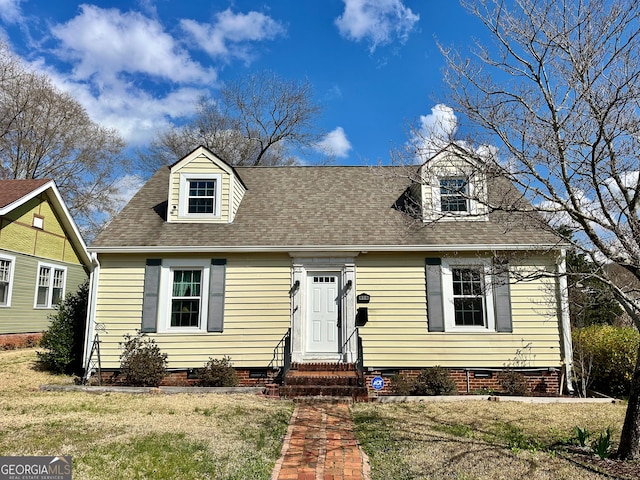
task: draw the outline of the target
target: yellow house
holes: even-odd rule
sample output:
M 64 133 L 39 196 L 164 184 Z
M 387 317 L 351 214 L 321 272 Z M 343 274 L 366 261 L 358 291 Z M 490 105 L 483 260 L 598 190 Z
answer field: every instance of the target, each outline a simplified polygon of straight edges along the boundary
M 50 314 L 54 313 L 56 304 L 68 293 L 74 292 L 87 278 L 91 264 L 86 246 L 54 182 L 46 179 L 26 180 L 0 180 L 0 335 L 20 335 L 38 333 L 48 328 Z
M 392 373 L 414 374 L 422 368 L 438 365 L 449 369 L 462 392 L 496 385 L 496 372 L 507 366 L 520 369 L 540 393 L 556 394 L 572 360 L 565 289 L 556 275 L 564 269 L 563 253 L 553 235 L 512 219 L 507 229 L 501 218 L 450 194 L 456 190 L 413 184 L 394 167 L 233 167 L 202 146 L 173 165 L 160 169 L 91 245 L 99 264 L 92 274 L 92 308 L 87 338 L 99 333 L 102 371 L 118 371 L 123 336 L 142 329 L 166 352 L 173 377 L 188 377 L 211 357 L 230 356 L 245 385 L 270 379 L 274 368 L 298 368 L 307 364 L 356 365 L 369 383 L 373 377 L 388 381 Z M 456 214 L 448 222 L 415 222 L 402 207 L 412 198 L 426 210 L 445 209 Z M 435 179 L 455 184 L 459 177 Z M 483 186 L 491 196 L 492 183 Z

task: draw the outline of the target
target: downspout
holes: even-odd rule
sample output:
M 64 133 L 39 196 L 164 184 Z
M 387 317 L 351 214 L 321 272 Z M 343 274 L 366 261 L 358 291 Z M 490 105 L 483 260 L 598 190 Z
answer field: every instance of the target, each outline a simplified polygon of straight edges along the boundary
M 558 271 L 559 277 L 558 282 L 559 308 L 559 312 L 561 320 L 561 329 L 563 352 L 564 356 L 566 385 L 567 390 L 570 394 L 574 394 L 574 388 L 572 382 L 572 372 L 573 354 L 570 319 L 568 292 L 568 285 L 566 271 L 566 249 L 561 249 L 558 265 Z
M 85 341 L 83 359 L 83 365 L 87 367 L 95 333 L 95 329 L 97 292 L 97 287 L 100 268 L 100 264 L 97 258 L 97 255 L 94 251 L 91 255 L 92 269 L 91 267 L 89 286 L 86 324 L 85 335 Z M 84 373 L 84 378 L 87 380 L 92 372 L 86 371 Z

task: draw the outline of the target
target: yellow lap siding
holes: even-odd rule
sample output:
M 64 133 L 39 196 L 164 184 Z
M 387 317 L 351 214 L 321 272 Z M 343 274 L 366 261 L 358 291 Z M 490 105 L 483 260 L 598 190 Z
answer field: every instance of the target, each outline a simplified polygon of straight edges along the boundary
M 169 368 L 199 368 L 210 357 L 220 357 L 230 355 L 235 366 L 242 367 L 267 366 L 273 355 L 273 349 L 290 326 L 290 306 L 288 292 L 290 285 L 290 257 L 284 255 L 252 255 L 245 257 L 241 255 L 211 255 L 211 258 L 227 258 L 224 321 L 224 331 L 220 333 L 163 333 L 149 334 L 168 355 Z M 96 320 L 106 324 L 107 333 L 101 335 L 101 351 L 104 368 L 119 368 L 120 343 L 126 333 L 133 334 L 141 325 L 142 295 L 144 284 L 145 257 L 118 255 L 101 255 L 100 286 L 97 293 Z
M 512 284 L 511 290 L 513 333 L 480 332 L 476 333 L 444 332 L 428 332 L 425 273 L 425 257 L 438 255 L 412 254 L 370 254 L 357 257 L 357 292 L 371 294 L 371 302 L 365 306 L 369 308 L 369 322 L 359 330 L 363 340 L 364 362 L 366 366 L 421 367 L 437 365 L 453 367 L 500 367 L 515 360 L 517 351 L 528 345 L 527 366 L 559 366 L 561 361 L 559 331 L 553 280 L 541 279 Z M 522 272 L 529 271 L 539 265 L 549 269 L 552 261 L 546 257 L 529 258 L 521 268 Z

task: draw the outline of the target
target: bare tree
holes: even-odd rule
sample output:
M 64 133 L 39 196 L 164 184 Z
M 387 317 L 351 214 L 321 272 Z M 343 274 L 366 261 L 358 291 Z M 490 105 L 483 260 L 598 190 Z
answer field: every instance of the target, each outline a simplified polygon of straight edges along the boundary
M 314 124 L 322 108 L 312 100 L 313 91 L 310 83 L 284 80 L 271 72 L 266 71 L 223 84 L 215 98 L 203 97 L 199 100 L 194 118 L 186 124 L 162 133 L 154 140 L 147 151 L 140 154 L 142 167 L 151 173 L 161 166 L 175 162 L 199 145 L 205 146 L 233 165 L 285 165 L 298 163 L 292 152 L 294 148 L 303 149 L 312 147 L 321 139 L 321 133 Z
M 450 93 L 446 103 L 462 115 L 466 139 L 453 129 L 439 128 L 439 139 L 427 138 L 417 146 L 443 152 L 455 158 L 456 166 L 465 161 L 464 173 L 471 165 L 478 174 L 488 177 L 504 176 L 516 185 L 525 202 L 518 201 L 517 196 L 480 195 L 475 198 L 486 210 L 527 215 L 534 222 L 541 212 L 546 219 L 570 226 L 563 240 L 583 253 L 595 264 L 614 263 L 622 266 L 636 279 L 640 278 L 640 187 L 640 3 L 621 0 L 561 0 L 554 2 L 535 0 L 514 0 L 508 4 L 501 0 L 462 0 L 463 5 L 485 25 L 492 42 L 491 46 L 476 43 L 470 55 L 449 47 L 440 46 L 446 60 L 445 81 Z M 618 453 L 622 459 L 640 458 L 640 361 L 636 366 Z M 636 326 L 640 328 L 640 308 L 635 281 L 627 286 L 617 284 L 609 277 L 607 268 L 594 269 L 600 280 L 608 286 Z M 461 188 L 457 195 L 472 195 Z
M 55 181 L 71 213 L 84 234 L 90 238 L 118 207 L 112 202 L 117 191 L 116 180 L 125 173 L 126 161 L 119 156 L 124 145 L 122 140 L 115 131 L 103 128 L 91 120 L 82 106 L 68 94 L 60 91 L 54 87 L 48 77 L 28 70 L 4 45 L 0 45 L 0 178 L 11 179 L 51 178 Z

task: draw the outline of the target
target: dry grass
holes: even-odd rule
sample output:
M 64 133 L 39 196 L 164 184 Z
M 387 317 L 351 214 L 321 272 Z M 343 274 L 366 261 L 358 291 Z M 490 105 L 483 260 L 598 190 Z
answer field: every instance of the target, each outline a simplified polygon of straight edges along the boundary
M 97 394 L 74 392 L 63 393 L 41 392 L 37 388 L 44 383 L 72 383 L 72 379 L 64 376 L 54 376 L 33 370 L 35 350 L 0 351 L 0 453 L 7 455 L 72 455 L 74 463 L 74 478 L 90 479 L 133 478 L 223 478 L 227 479 L 268 478 L 280 452 L 281 444 L 293 407 L 287 402 L 265 400 L 254 395 L 214 395 L 192 394 L 163 395 Z
M 603 476 L 568 459 L 563 449 L 574 437 L 573 429 L 577 426 L 599 432 L 611 425 L 613 438 L 618 439 L 626 406 L 619 404 L 527 404 L 512 402 L 457 402 L 451 403 L 363 404 L 358 404 L 353 407 L 358 437 L 370 459 L 373 479 L 515 479 L 601 479 Z

